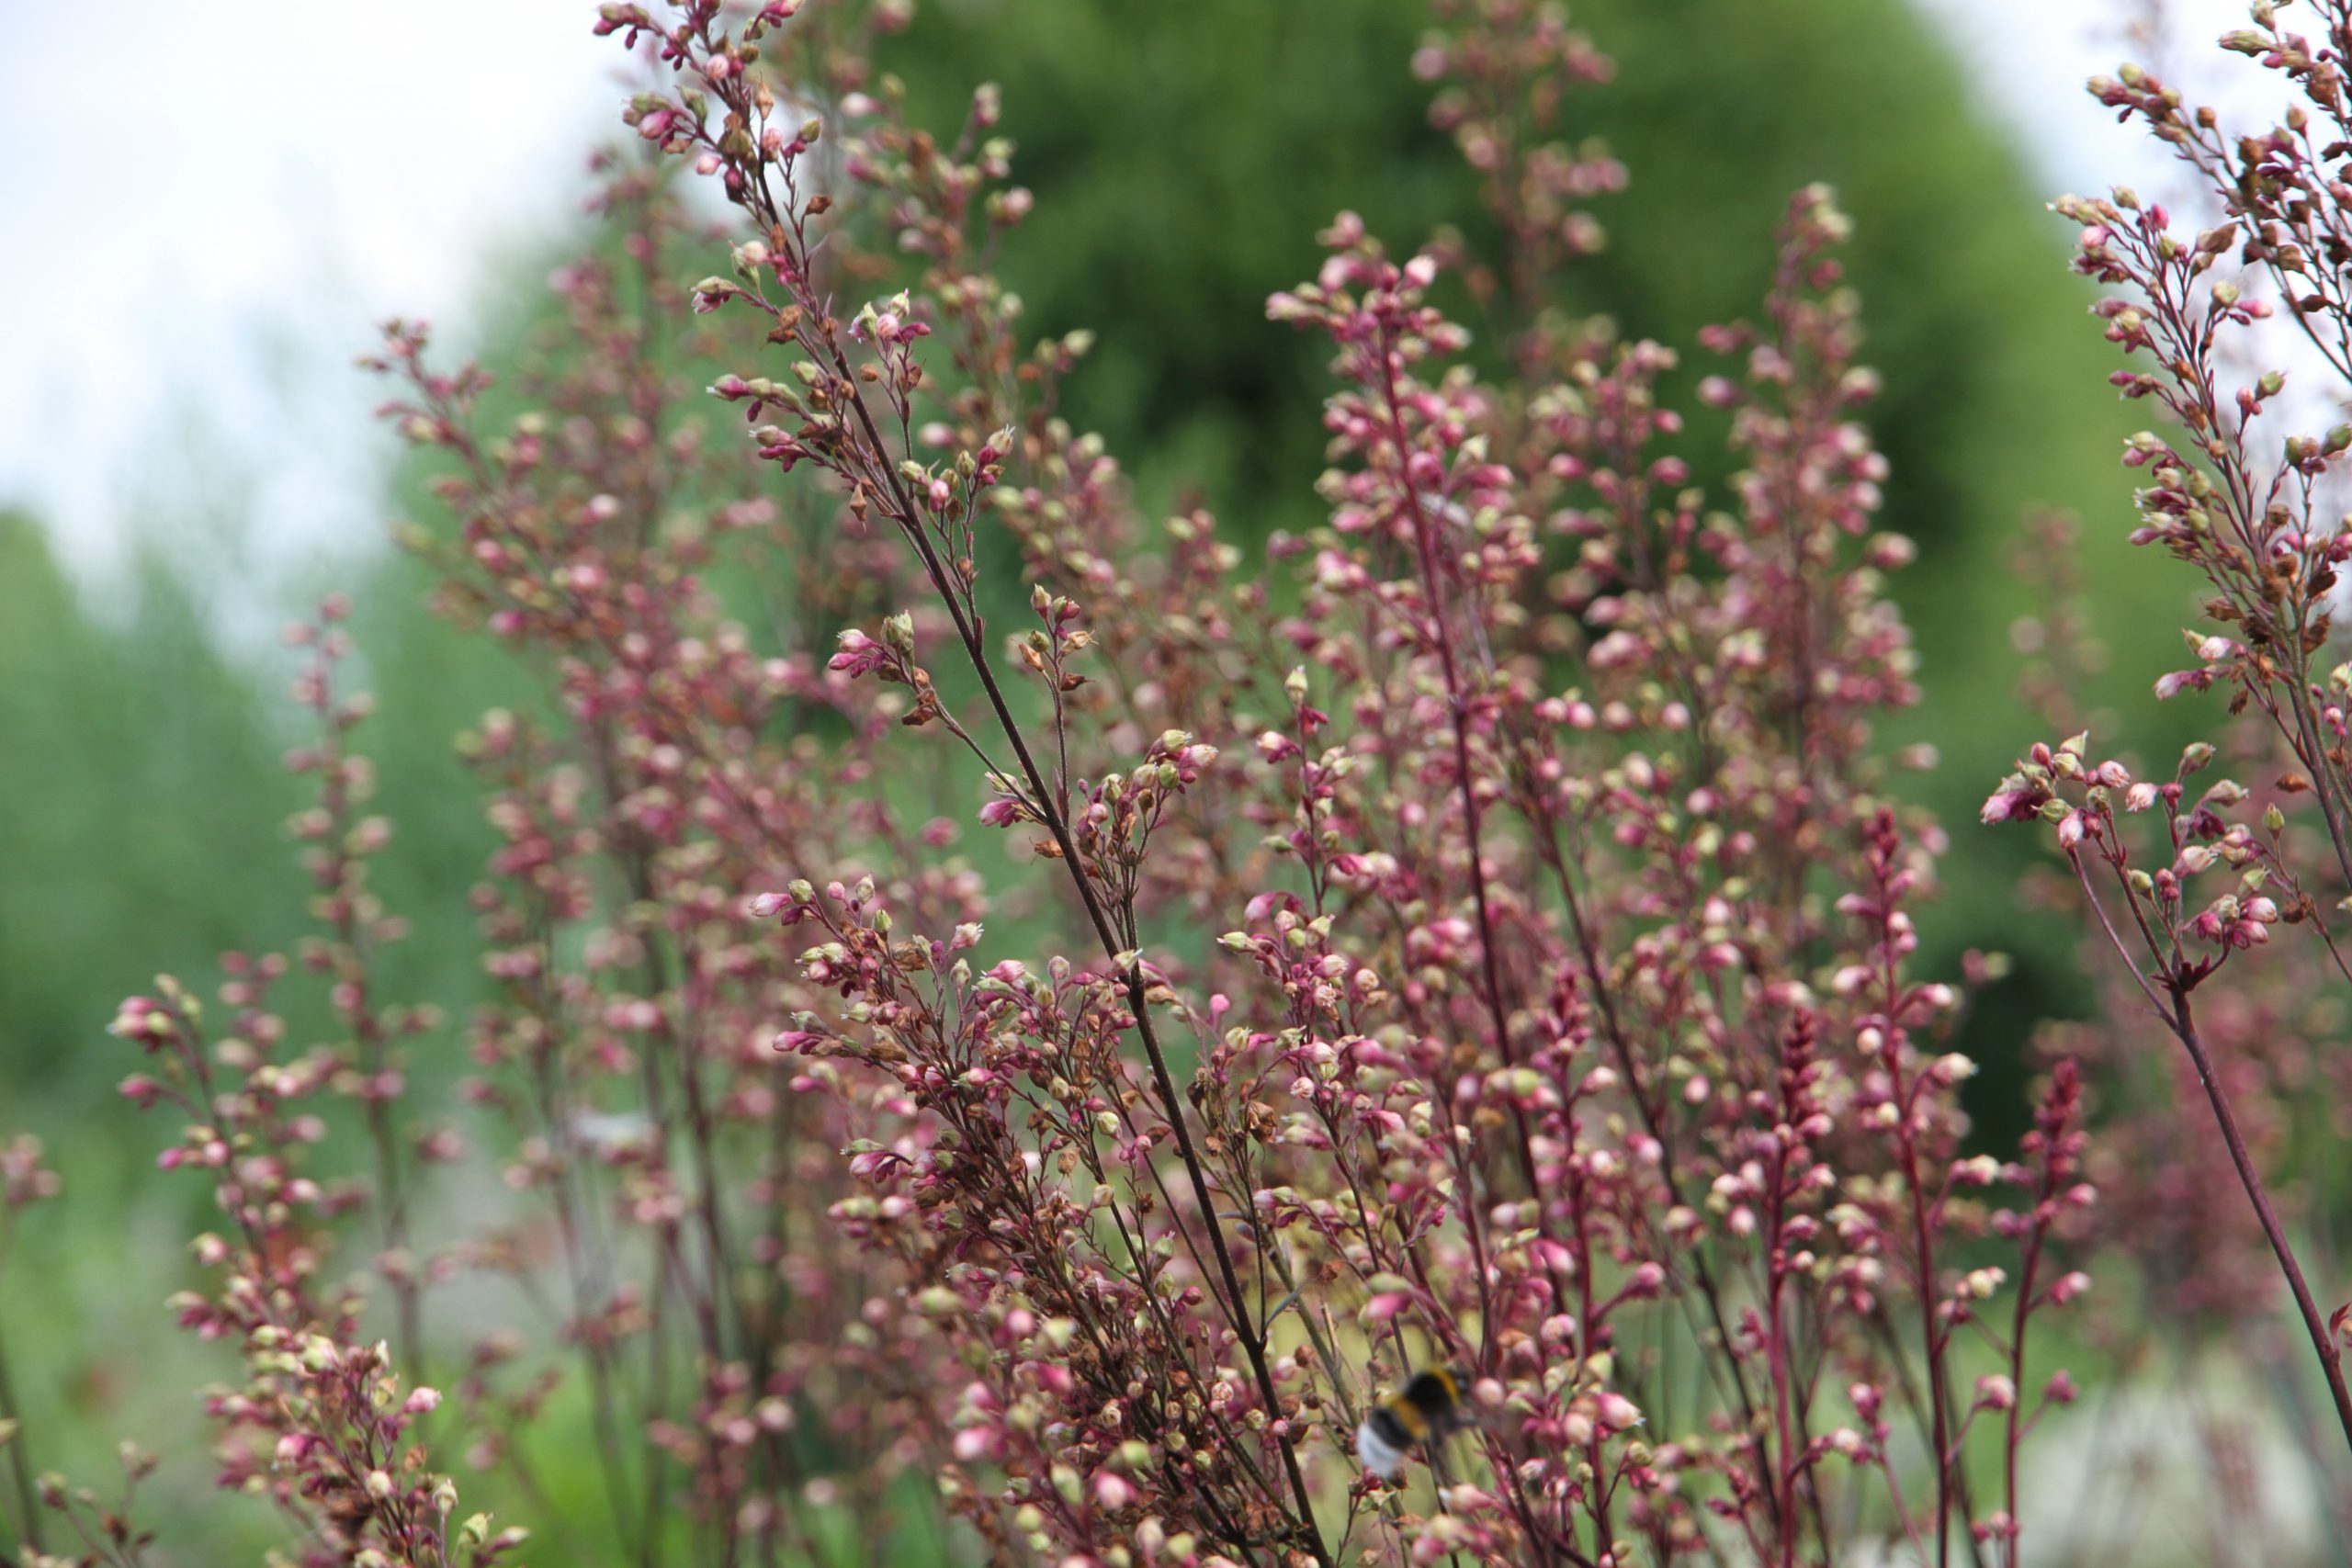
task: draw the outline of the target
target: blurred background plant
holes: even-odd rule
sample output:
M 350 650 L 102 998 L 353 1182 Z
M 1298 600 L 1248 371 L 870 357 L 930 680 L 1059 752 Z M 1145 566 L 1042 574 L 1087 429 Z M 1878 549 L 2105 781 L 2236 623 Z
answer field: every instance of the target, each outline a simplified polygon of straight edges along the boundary
M 2181 585 L 2098 523 L 2075 536 L 2097 592 L 2044 591 L 2014 559 L 2031 506 L 2116 520 L 2127 495 L 2111 458 L 2134 421 L 2104 386 L 2110 357 L 2081 315 L 2088 298 L 2059 267 L 2064 238 L 1963 68 L 1920 15 L 1890 6 L 1591 3 L 1575 14 L 1617 64 L 1610 78 L 1575 95 L 1564 132 L 1604 135 L 1631 184 L 1593 199 L 1610 235 L 1552 303 L 1566 315 L 1609 314 L 1670 343 L 1752 308 L 1787 191 L 1815 179 L 1835 185 L 1856 223 L 1848 272 L 1867 305 L 1868 358 L 1886 381 L 1870 423 L 1891 465 L 1885 513 L 1922 550 L 1895 590 L 1917 632 L 1925 697 L 1890 737 L 1935 744 L 1943 764 L 1905 784 L 1947 822 L 1964 825 L 2018 740 L 2014 685 L 2063 649 L 2067 701 L 2159 756 L 2192 719 L 2152 706 L 2141 671 L 2161 664 L 2187 602 Z M 237 544 L 233 502 L 214 494 L 200 507 L 150 507 L 137 567 L 96 602 L 57 567 L 39 518 L 0 523 L 0 699 L 10 720 L 0 756 L 0 1071 L 9 1125 L 42 1128 L 69 1201 L 26 1207 L 1 1267 L 15 1342 L 77 1348 L 16 1366 L 12 1398 L 44 1433 L 42 1463 L 97 1474 L 120 1431 L 189 1453 L 200 1426 L 181 1393 L 219 1369 L 164 1329 L 159 1303 L 183 1279 L 184 1197 L 145 1179 L 145 1140 L 111 1097 L 122 1064 L 97 1033 L 119 997 L 150 987 L 153 970 L 206 974 L 220 951 L 291 948 L 306 885 L 277 829 L 305 801 L 277 759 L 297 736 L 277 691 L 290 670 L 221 620 L 185 536 Z M 1428 18 L 1418 0 L 1277 6 L 1239 0 L 1131 11 L 1071 0 L 931 6 L 878 46 L 877 63 L 905 79 L 913 123 L 954 123 L 975 81 L 998 82 L 1035 210 L 995 263 L 1037 337 L 1091 330 L 1059 396 L 1123 457 L 1145 516 L 1205 505 L 1241 546 L 1321 520 L 1323 349 L 1261 320 L 1266 291 L 1311 269 L 1314 234 L 1343 206 L 1396 239 L 1456 230 L 1471 253 L 1493 239 L 1476 177 L 1426 111 L 1431 90 L 1411 69 Z M 373 889 L 415 928 L 379 958 L 385 991 L 463 1015 L 487 997 L 466 898 L 494 843 L 452 739 L 495 705 L 532 713 L 538 682 L 423 612 L 429 570 L 390 556 L 326 568 L 359 607 L 348 630 L 365 662 L 377 798 L 399 818 L 399 852 L 376 863 Z M 2005 835 L 1952 858 L 1942 900 L 1921 917 L 1920 972 L 1985 977 L 1958 1044 L 1988 1067 L 1967 1089 L 1983 1147 L 2008 1148 L 2022 1129 L 2031 1039 L 2050 1022 L 2112 1008 L 2076 966 L 2071 915 L 2017 916 L 2034 852 Z M 145 1482 L 151 1515 L 216 1519 L 223 1556 L 268 1533 L 222 1512 L 186 1469 Z M 490 313 L 479 355 L 495 365 L 562 325 L 542 308 Z M 2203 1325 L 2151 1348 L 2117 1330 L 2116 1355 L 2202 1357 L 2214 1336 Z M 382 509 L 413 515 L 430 509 L 424 468 L 402 469 Z M 586 1462 L 556 1459 L 558 1495 L 593 1492 Z M 2237 1322 L 2270 1300 L 2185 1308 Z M 1481 331 L 1473 361 L 1496 369 L 1500 341 Z M 2206 1394 L 2225 1406 L 2241 1393 L 2225 1371 Z

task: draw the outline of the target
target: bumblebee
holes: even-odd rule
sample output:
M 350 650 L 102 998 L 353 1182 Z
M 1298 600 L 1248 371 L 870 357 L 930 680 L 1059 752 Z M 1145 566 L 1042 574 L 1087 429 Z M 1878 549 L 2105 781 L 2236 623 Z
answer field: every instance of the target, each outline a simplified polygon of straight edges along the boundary
M 1434 1367 L 1414 1374 L 1400 1391 L 1372 1407 L 1356 1433 L 1356 1453 L 1366 1469 L 1385 1480 L 1395 1480 L 1409 1453 L 1418 1446 L 1442 1438 L 1472 1423 L 1463 1403 L 1462 1378 L 1453 1370 Z

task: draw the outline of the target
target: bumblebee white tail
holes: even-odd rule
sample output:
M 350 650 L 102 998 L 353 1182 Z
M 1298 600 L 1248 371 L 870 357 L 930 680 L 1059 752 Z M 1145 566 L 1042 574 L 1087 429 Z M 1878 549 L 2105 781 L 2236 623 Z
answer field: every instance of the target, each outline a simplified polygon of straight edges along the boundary
M 1396 1447 L 1381 1436 L 1371 1418 L 1367 1418 L 1359 1427 L 1355 1437 L 1357 1456 L 1365 1469 L 1385 1480 L 1393 1480 L 1402 1469 L 1408 1450 Z

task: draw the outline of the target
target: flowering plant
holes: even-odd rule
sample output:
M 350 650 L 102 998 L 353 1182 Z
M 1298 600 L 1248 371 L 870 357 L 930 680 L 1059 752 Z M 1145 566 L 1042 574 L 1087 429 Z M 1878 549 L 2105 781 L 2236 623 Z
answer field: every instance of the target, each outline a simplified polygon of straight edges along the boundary
M 2296 353 L 2342 396 L 2352 322 L 2340 277 L 2347 195 L 2336 165 L 2352 144 L 2342 60 L 2352 35 L 2352 7 L 2324 0 L 2312 8 L 2322 43 L 2290 29 L 2269 3 L 2220 43 L 2278 76 L 2290 99 L 2279 124 L 2242 134 L 2140 65 L 2090 84 L 2094 96 L 2172 149 L 2181 164 L 2184 201 L 2211 220 L 2184 231 L 2164 205 L 2129 189 L 2055 204 L 2079 231 L 2075 269 L 2112 290 L 2095 309 L 2128 362 L 2110 378 L 2125 397 L 2159 407 L 2171 433 L 2140 432 L 2126 444 L 2125 466 L 2146 472 L 2132 543 L 2158 547 L 2202 578 L 2204 625 L 2185 633 L 2196 662 L 2155 681 L 2159 699 L 2226 690 L 2232 729 L 2186 747 L 2177 766 L 2144 769 L 2094 752 L 2088 734 L 2034 747 L 1983 808 L 1986 822 L 2047 820 L 2104 943 L 2125 968 L 2138 1005 L 2177 1040 L 2232 1175 L 2250 1205 L 2316 1360 L 2343 1440 L 2352 1446 L 2352 1400 L 2343 1366 L 2348 1304 L 2315 1292 L 2272 1191 L 2287 1084 L 2315 1063 L 2296 1037 L 2327 1025 L 2306 1010 L 2347 971 L 2334 931 L 2352 874 L 2345 729 L 2352 665 L 2327 663 L 2337 577 L 2352 535 L 2325 517 L 2352 424 L 2309 435 L 2280 367 Z M 2164 1266 L 2193 1273 L 2192 1307 L 2246 1274 L 2176 1257 Z M 2184 1235 L 2198 1257 L 2217 1262 L 2245 1232 L 2230 1224 Z M 2208 775 L 2227 756 L 2264 782 Z M 2295 344 L 2270 329 L 2286 321 L 2300 331 Z
M 1885 587 L 1911 548 L 1877 523 L 1884 466 L 1859 419 L 1874 389 L 1837 256 L 1848 222 L 1819 187 L 1791 200 L 1758 318 L 1704 333 L 1699 402 L 1739 468 L 1722 497 L 1693 485 L 1671 348 L 1548 313 L 1546 280 L 1599 238 L 1583 201 L 1625 173 L 1557 140 L 1559 93 L 1608 65 L 1549 6 L 1447 3 L 1414 62 L 1495 205 L 1504 254 L 1396 254 L 1342 213 L 1314 279 L 1272 296 L 1269 318 L 1329 340 L 1328 525 L 1250 555 L 1201 512 L 1149 523 L 1061 392 L 1084 333 L 1025 349 L 992 249 L 1030 209 L 989 88 L 952 137 L 915 125 L 864 50 L 900 6 L 603 6 L 650 84 L 627 110 L 639 147 L 600 162 L 617 244 L 559 272 L 565 344 L 525 374 L 520 414 L 497 415 L 485 372 L 436 368 L 424 328 L 395 322 L 380 356 L 399 429 L 439 456 L 441 604 L 545 677 L 539 713 L 492 713 L 465 741 L 501 843 L 475 897 L 492 1000 L 460 1023 L 379 997 L 373 954 L 401 931 L 365 883 L 388 840 L 333 672 L 345 648 L 334 606 L 303 637 L 320 804 L 296 822 L 320 888 L 300 968 L 324 982 L 334 1038 L 297 1051 L 268 998 L 297 964 L 232 957 L 220 1034 L 182 987 L 125 1003 L 116 1029 L 156 1061 L 125 1092 L 188 1119 L 164 1164 L 210 1175 L 228 1232 L 201 1238 L 184 1323 L 242 1348 L 248 1386 L 214 1395 L 227 1483 L 289 1514 L 306 1562 L 431 1564 L 512 1560 L 525 1531 L 458 1508 L 482 1494 L 583 1562 L 880 1560 L 945 1514 L 966 1556 L 1094 1565 L 1831 1560 L 1850 1550 L 2018 1560 L 2020 1446 L 2075 1385 L 2030 1347 L 2044 1313 L 2082 1294 L 2083 1080 L 2059 1061 L 2014 1159 L 1969 1151 L 1951 1030 L 1966 991 L 1912 963 L 1943 833 L 1898 797 L 1875 722 L 1915 699 L 1912 648 Z M 1460 1371 L 1404 1466 L 1365 1463 L 1359 1438 L 1417 1368 Z M 541 1474 L 550 1430 L 582 1433 L 601 1495 L 584 1517 Z M 1503 380 L 1482 378 L 1449 305 L 1448 264 L 1510 354 Z M 2208 944 L 2234 952 L 2282 914 L 2269 897 L 2235 903 Z M 2003 811 L 2031 814 L 2078 750 L 2041 757 Z M 376 1300 L 322 1283 L 340 1246 L 376 1276 Z M 459 1172 L 494 1169 L 503 1196 L 447 1203 Z M 714 234 L 684 194 L 699 179 L 732 206 Z

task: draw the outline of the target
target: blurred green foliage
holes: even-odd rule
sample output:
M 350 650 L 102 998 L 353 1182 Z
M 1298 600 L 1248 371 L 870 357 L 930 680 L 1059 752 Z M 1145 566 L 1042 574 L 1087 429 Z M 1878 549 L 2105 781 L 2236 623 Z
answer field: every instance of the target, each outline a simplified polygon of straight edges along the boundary
M 200 983 L 225 950 L 281 951 L 303 931 L 309 883 L 282 825 L 311 798 L 306 784 L 285 772 L 282 753 L 312 739 L 282 688 L 291 663 L 224 652 L 191 583 L 175 574 L 152 545 L 141 550 L 120 604 L 100 611 L 62 577 L 37 525 L 0 513 L 0 1082 L 18 1094 L 56 1092 L 86 1109 L 125 1069 L 104 1029 L 116 1001 L 170 972 Z M 386 858 L 379 888 L 393 909 L 432 913 L 387 959 L 391 984 L 455 1006 L 467 998 L 474 943 L 463 897 L 489 846 L 471 784 L 450 744 L 458 727 L 516 684 L 503 655 L 424 615 L 424 570 L 401 558 L 374 566 L 353 626 L 380 715 L 361 731 L 380 776 L 379 803 L 394 816 L 403 852 Z
M 190 592 L 148 558 L 134 572 L 119 615 L 96 615 L 60 572 L 30 520 L 0 515 L 0 1066 L 15 1083 L 66 1074 L 75 1059 L 104 1054 L 110 999 L 148 987 L 159 968 L 206 969 L 228 947 L 285 940 L 299 919 L 300 878 L 277 835 L 297 795 L 274 759 L 272 694 L 216 652 Z
M 2067 921 L 2019 919 L 2013 887 L 2033 856 L 2029 835 L 1979 829 L 1973 808 L 2036 726 L 2015 701 L 2007 625 L 2031 604 L 2007 561 L 2029 503 L 2079 509 L 2114 673 L 2086 705 L 2122 708 L 2150 754 L 2162 750 L 2143 684 L 2180 624 L 2178 582 L 2123 545 L 2130 486 L 2114 464 L 2119 436 L 2139 423 L 2102 385 L 2111 363 L 2064 266 L 2065 232 L 1918 16 L 1879 0 L 1587 0 L 1577 17 L 1621 64 L 1615 80 L 1576 99 L 1574 134 L 1603 135 L 1631 169 L 1631 190 L 1598 207 L 1611 246 L 1567 278 L 1563 303 L 1687 349 L 1698 326 L 1753 310 L 1770 267 L 1771 230 L 1792 187 L 1827 180 L 1858 224 L 1850 259 L 1886 389 L 1871 419 L 1894 468 L 1885 518 L 1924 548 L 1898 586 L 1921 641 L 1927 701 L 1892 739 L 1933 739 L 1944 763 L 1912 784 L 1954 835 L 1948 900 L 1926 919 L 1927 965 L 1949 971 L 1969 945 L 2021 949 L 2018 975 L 1985 995 L 1963 1044 L 1992 1065 L 1976 1102 L 1995 1134 L 2013 1125 L 2021 1045 L 2036 1017 L 2081 1007 Z M 1205 502 L 1238 541 L 1316 523 L 1324 350 L 1263 318 L 1264 295 L 1314 271 L 1317 230 L 1347 207 L 1403 250 L 1444 226 L 1484 232 L 1474 181 L 1424 116 L 1430 93 L 1406 64 L 1426 24 L 1419 0 L 933 0 L 885 54 L 926 120 L 954 125 L 974 83 L 1001 82 L 1018 176 L 1039 198 L 1001 264 L 1038 335 L 1091 326 L 1100 340 L 1064 405 L 1121 454 L 1149 509 Z M 0 526 L 0 1126 L 48 1121 L 104 1134 L 63 1143 L 80 1223 L 29 1225 L 16 1267 L 91 1290 L 123 1277 L 76 1236 L 136 1235 L 167 1199 L 138 1192 L 147 1135 L 105 1099 L 124 1064 L 102 1031 L 115 999 L 167 968 L 201 982 L 220 949 L 283 944 L 299 927 L 303 880 L 278 825 L 302 796 L 277 759 L 300 738 L 271 663 L 218 653 L 193 591 L 154 565 L 136 572 L 128 614 L 94 614 L 51 562 L 37 529 L 18 519 Z M 363 732 L 399 833 L 379 887 L 418 933 L 391 961 L 393 987 L 461 1010 L 475 985 L 465 895 L 487 840 L 450 739 L 485 706 L 526 688 L 502 655 L 426 615 L 422 569 L 396 559 L 349 583 L 378 717 Z M 32 1416 L 94 1404 L 77 1432 L 114 1431 L 152 1406 L 60 1361 L 28 1380 Z M 183 1361 L 156 1308 L 173 1264 L 149 1259 L 116 1314 L 150 1368 Z M 413 472 L 385 511 L 428 511 Z M 147 1378 L 153 1397 L 186 1401 L 186 1383 Z M 483 349 L 493 366 L 522 332 Z M 1702 423 L 1688 455 L 1708 468 Z

